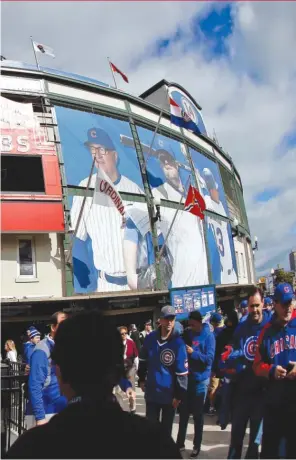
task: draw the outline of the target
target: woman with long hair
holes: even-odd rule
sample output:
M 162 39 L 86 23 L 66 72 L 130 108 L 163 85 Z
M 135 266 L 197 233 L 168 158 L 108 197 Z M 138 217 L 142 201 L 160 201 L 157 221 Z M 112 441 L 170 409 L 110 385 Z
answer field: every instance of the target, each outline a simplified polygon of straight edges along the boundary
M 5 350 L 7 353 L 5 358 L 11 362 L 17 362 L 17 352 L 15 344 L 13 340 L 7 340 L 5 344 Z

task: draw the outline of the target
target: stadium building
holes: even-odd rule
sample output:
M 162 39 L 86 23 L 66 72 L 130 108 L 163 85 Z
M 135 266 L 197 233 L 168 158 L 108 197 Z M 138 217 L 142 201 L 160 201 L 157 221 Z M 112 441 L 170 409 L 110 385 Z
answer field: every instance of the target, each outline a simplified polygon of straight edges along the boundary
M 162 304 L 170 300 L 170 292 L 175 292 L 174 302 L 179 313 L 219 303 L 225 310 L 245 296 L 255 279 L 251 237 L 244 202 L 241 179 L 232 159 L 207 132 L 200 106 L 188 92 L 178 84 L 163 80 L 137 97 L 93 79 L 48 68 L 31 66 L 12 61 L 4 61 L 2 67 L 1 90 L 1 175 L 2 183 L 1 202 L 2 224 L 2 337 L 7 339 L 9 330 L 23 332 L 27 323 L 45 324 L 51 314 L 56 310 L 73 311 L 95 308 L 103 311 L 116 323 L 138 323 L 157 315 Z M 206 204 L 205 219 L 201 220 L 183 209 L 189 184 L 198 189 Z M 199 135 L 170 123 L 169 96 L 182 108 L 183 114 L 195 122 L 199 129 Z M 118 191 L 125 210 L 124 221 L 120 210 Z

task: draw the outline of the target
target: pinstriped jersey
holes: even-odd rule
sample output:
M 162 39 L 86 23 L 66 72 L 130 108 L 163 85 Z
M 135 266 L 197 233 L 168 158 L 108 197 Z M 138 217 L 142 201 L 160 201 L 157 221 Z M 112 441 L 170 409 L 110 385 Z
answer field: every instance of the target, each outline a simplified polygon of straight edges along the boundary
M 86 199 L 83 213 L 76 237 L 86 242 L 88 235 L 91 239 L 95 266 L 98 270 L 102 270 L 108 274 L 119 276 L 125 276 L 125 268 L 123 256 L 123 249 L 122 245 L 124 232 L 122 228 L 122 217 L 115 206 L 108 207 L 92 203 L 92 196 Z M 124 176 L 120 176 L 119 181 L 113 184 L 114 188 L 120 192 L 143 194 L 139 186 Z M 71 218 L 72 228 L 75 228 L 84 197 L 75 196 L 71 210 Z M 90 188 L 94 188 L 96 180 L 96 173 L 91 177 Z M 80 182 L 79 186 L 85 188 L 89 179 L 87 178 Z M 124 204 L 129 204 L 129 201 L 125 201 Z

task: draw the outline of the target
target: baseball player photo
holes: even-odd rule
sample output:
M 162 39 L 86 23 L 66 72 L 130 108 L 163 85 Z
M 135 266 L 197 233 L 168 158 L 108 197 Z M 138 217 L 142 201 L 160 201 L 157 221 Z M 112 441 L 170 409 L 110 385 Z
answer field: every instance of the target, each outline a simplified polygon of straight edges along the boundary
M 167 240 L 167 245 L 174 261 L 173 268 L 172 278 L 170 287 L 187 286 L 207 284 L 208 280 L 207 262 L 202 224 L 200 220 L 193 214 L 180 210 L 177 215 L 174 223 Z M 160 199 L 173 201 L 179 203 L 185 203 L 187 189 L 184 189 L 185 178 L 182 184 L 181 177 L 181 172 L 188 171 L 184 176 L 188 178 L 189 174 L 188 169 L 190 170 L 179 143 L 171 139 L 167 139 L 159 135 L 155 142 L 165 146 L 155 151 L 154 155 L 158 161 L 163 173 L 165 180 L 162 184 L 152 189 L 153 196 Z M 156 223 L 166 239 L 168 232 L 176 212 L 174 208 L 163 206 L 161 208 L 161 221 Z M 183 162 L 177 161 L 175 151 L 179 153 L 180 158 L 182 158 Z M 149 172 L 149 160 L 146 165 Z M 187 180 L 187 188 L 190 182 Z
M 235 259 L 229 228 L 228 222 L 216 216 L 212 217 L 207 216 L 206 220 L 207 224 L 208 238 L 208 243 L 210 251 L 213 277 L 216 284 L 230 284 L 238 282 L 237 275 L 234 263 Z M 224 217 L 228 217 L 228 210 L 222 184 L 217 167 L 212 161 L 203 157 L 197 151 L 190 149 L 200 190 L 205 200 L 207 210 L 212 211 Z
M 139 168 L 137 156 L 135 151 L 126 153 L 120 144 L 120 137 L 122 133 L 131 135 L 129 123 L 93 114 L 79 112 L 71 109 L 57 108 L 57 117 L 59 122 L 62 147 L 68 184 L 85 190 L 90 179 L 89 189 L 92 191 L 83 204 L 84 196 L 74 195 L 71 210 L 71 229 L 77 231 L 73 241 L 72 251 L 74 279 L 74 288 L 76 292 L 105 292 L 130 290 L 127 279 L 123 250 L 124 229 L 122 216 L 115 206 L 105 206 L 93 199 L 92 193 L 95 188 L 98 170 L 107 178 L 117 192 L 124 192 L 144 195 L 141 175 Z M 124 201 L 124 205 L 138 205 L 138 203 Z M 90 177 L 91 167 L 94 160 L 94 167 L 93 173 Z

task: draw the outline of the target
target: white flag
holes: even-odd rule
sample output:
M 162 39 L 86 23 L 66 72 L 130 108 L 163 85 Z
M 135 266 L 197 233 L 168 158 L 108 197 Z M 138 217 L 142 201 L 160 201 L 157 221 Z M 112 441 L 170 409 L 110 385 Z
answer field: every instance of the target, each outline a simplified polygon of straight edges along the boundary
M 33 42 L 34 49 L 36 52 L 40 52 L 40 53 L 48 55 L 54 58 L 55 58 L 54 52 L 53 49 L 45 45 L 41 44 L 37 42 Z
M 94 205 L 99 205 L 108 207 L 115 206 L 120 214 L 121 214 L 124 220 L 125 217 L 125 209 L 124 204 L 118 192 L 114 186 L 111 182 L 109 178 L 102 170 L 98 169 L 92 203 Z

